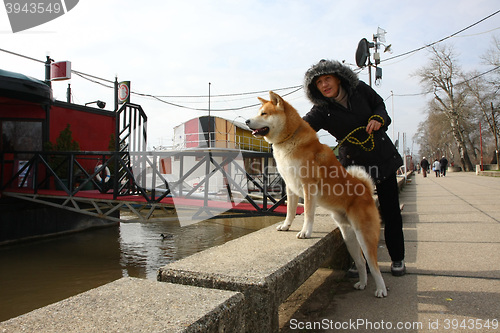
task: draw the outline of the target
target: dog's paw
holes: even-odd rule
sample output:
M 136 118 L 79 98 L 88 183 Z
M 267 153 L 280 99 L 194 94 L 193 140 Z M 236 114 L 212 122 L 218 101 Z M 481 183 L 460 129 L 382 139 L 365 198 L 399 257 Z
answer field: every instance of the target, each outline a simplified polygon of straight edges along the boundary
M 290 226 L 290 225 L 284 223 L 279 225 L 278 225 L 276 229 L 279 231 L 288 231 Z
M 387 290 L 385 289 L 377 289 L 375 292 L 375 297 L 382 298 L 387 296 Z
M 303 239 L 310 238 L 311 233 L 309 232 L 303 231 L 299 231 L 301 232 L 297 233 L 296 237 L 299 239 Z
M 354 284 L 354 288 L 360 290 L 364 290 L 366 288 L 366 284 L 360 283 L 362 282 L 358 282 Z

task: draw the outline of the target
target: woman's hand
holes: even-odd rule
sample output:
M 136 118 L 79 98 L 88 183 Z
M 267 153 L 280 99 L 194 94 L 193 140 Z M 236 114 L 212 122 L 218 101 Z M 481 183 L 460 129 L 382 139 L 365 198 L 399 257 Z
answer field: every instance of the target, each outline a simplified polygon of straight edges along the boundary
M 366 128 L 366 132 L 369 134 L 372 134 L 373 131 L 375 131 L 379 130 L 382 126 L 382 125 L 379 121 L 372 119 L 368 124 Z

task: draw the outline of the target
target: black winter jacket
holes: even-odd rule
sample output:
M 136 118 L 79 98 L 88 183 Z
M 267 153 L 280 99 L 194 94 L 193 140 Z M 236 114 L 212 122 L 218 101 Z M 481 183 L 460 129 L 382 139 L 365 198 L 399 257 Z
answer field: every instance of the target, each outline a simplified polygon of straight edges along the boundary
M 343 166 L 356 165 L 364 166 L 367 171 L 377 183 L 384 181 L 387 177 L 392 176 L 403 163 L 402 159 L 396 148 L 386 133 L 391 120 L 387 113 L 383 99 L 368 85 L 357 79 L 357 75 L 348 67 L 334 61 L 323 60 L 318 64 L 310 68 L 306 74 L 304 87 L 309 98 L 314 104 L 313 108 L 303 118 L 317 131 L 323 128 L 336 138 L 338 142 L 344 139 L 350 132 L 359 127 L 366 127 L 371 116 L 376 115 L 380 116 L 384 121 L 383 125 L 378 131 L 374 131 L 374 150 L 366 151 L 360 146 L 345 141 L 339 148 L 339 159 Z M 315 78 L 327 74 L 333 74 L 341 80 L 341 84 L 348 94 L 348 107 L 346 108 L 331 99 L 323 97 L 315 85 Z M 364 129 L 355 132 L 354 137 L 361 141 L 365 141 L 368 135 Z M 364 145 L 371 148 L 371 141 Z

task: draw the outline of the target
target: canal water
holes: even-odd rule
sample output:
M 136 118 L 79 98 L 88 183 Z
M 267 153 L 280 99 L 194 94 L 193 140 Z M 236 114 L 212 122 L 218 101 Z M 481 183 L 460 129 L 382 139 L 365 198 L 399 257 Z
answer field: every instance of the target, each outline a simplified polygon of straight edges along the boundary
M 124 277 L 135 277 L 156 280 L 157 270 L 162 266 L 213 246 L 219 245 L 280 221 L 285 218 L 274 216 L 259 217 L 214 219 L 204 221 L 182 228 L 177 221 L 122 223 L 119 226 L 94 230 L 26 243 L 0 247 L 0 322 Z

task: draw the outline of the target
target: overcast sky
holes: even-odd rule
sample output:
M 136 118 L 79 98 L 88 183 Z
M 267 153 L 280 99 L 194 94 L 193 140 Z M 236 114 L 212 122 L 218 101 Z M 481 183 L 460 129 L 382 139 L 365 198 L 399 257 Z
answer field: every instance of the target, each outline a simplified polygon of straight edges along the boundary
M 359 40 L 365 38 L 371 41 L 379 26 L 387 31 L 386 44 L 392 44 L 393 54 L 381 53 L 383 78 L 380 86 L 373 86 L 385 100 L 389 115 L 394 114 L 394 134 L 406 132 L 409 149 L 418 125 L 424 118 L 426 103 L 432 96 L 405 96 L 422 92 L 418 79 L 410 75 L 427 63 L 429 53 L 425 50 L 391 60 L 383 60 L 418 48 L 446 37 L 500 10 L 499 0 L 409 1 L 353 1 L 307 0 L 295 1 L 251 0 L 247 1 L 155 0 L 150 1 L 82 0 L 70 12 L 54 20 L 23 32 L 12 33 L 5 9 L 0 9 L 0 34 L 2 42 L 0 48 L 43 61 L 47 55 L 56 61 L 70 60 L 72 69 L 112 81 L 131 80 L 131 91 L 158 96 L 203 96 L 199 97 L 160 97 L 164 101 L 197 109 L 207 109 L 210 84 L 212 114 L 232 120 L 243 121 L 257 113 L 257 106 L 234 111 L 214 111 L 222 109 L 240 108 L 258 103 L 257 96 L 268 97 L 267 93 L 249 94 L 245 93 L 275 90 L 284 95 L 295 89 L 278 89 L 301 86 L 306 69 L 321 59 L 336 59 L 354 65 L 354 56 Z M 173 128 L 185 121 L 209 113 L 176 107 L 151 98 L 132 95 L 132 102 L 142 105 L 148 116 L 148 147 L 172 144 Z M 455 47 L 463 71 L 491 69 L 482 63 L 481 57 L 491 45 L 492 36 L 500 37 L 500 13 L 444 42 Z M 113 110 L 113 90 L 73 75 L 71 81 L 53 82 L 54 97 L 65 101 L 67 84 L 71 84 L 74 103 L 83 104 L 99 99 L 107 102 L 106 110 Z M 44 80 L 44 65 L 0 51 L 0 68 Z M 285 97 L 303 116 L 311 107 L 302 89 Z M 321 141 L 330 144 L 336 142 L 320 131 Z M 368 70 L 360 71 L 360 78 L 368 83 Z M 392 126 L 388 133 L 392 137 Z

